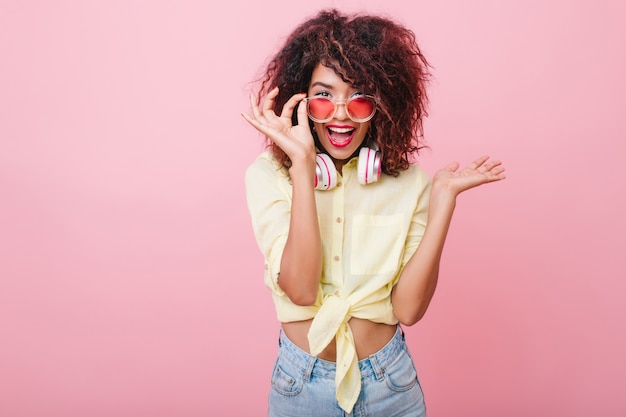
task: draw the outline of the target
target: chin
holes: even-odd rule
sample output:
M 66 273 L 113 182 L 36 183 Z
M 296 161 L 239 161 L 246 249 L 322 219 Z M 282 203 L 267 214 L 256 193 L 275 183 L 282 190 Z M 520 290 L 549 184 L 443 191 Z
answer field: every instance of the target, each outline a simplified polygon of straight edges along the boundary
M 358 149 L 358 148 L 354 149 L 353 150 L 351 146 L 350 149 L 343 148 L 341 149 L 333 149 L 329 152 L 328 153 L 333 159 L 342 161 L 346 162 L 352 158 L 353 156 L 357 155 Z

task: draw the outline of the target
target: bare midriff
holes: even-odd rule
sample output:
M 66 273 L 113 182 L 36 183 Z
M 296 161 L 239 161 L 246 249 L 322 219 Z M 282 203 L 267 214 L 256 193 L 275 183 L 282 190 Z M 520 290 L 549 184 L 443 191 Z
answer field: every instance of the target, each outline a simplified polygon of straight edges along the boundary
M 356 318 L 352 317 L 348 323 L 352 332 L 355 343 L 357 355 L 359 360 L 366 358 L 370 355 L 377 352 L 381 349 L 389 342 L 396 332 L 396 325 L 391 325 L 380 323 L 376 323 L 369 320 Z M 285 323 L 282 323 L 283 330 L 288 338 L 297 346 L 308 353 L 310 353 L 308 339 L 307 335 L 313 319 L 309 320 Z M 336 359 L 336 346 L 334 338 L 329 344 L 317 357 L 324 360 L 334 362 Z

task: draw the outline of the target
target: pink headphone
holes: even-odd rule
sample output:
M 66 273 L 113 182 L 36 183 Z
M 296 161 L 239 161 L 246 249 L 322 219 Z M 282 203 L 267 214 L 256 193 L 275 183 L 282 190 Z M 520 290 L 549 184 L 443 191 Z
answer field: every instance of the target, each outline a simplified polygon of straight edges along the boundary
M 377 181 L 381 174 L 381 156 L 379 150 L 364 147 L 359 150 L 358 167 L 358 179 L 360 184 L 369 184 Z M 316 154 L 316 168 L 315 189 L 320 190 L 328 190 L 334 188 L 337 184 L 337 174 L 331 158 L 326 154 Z

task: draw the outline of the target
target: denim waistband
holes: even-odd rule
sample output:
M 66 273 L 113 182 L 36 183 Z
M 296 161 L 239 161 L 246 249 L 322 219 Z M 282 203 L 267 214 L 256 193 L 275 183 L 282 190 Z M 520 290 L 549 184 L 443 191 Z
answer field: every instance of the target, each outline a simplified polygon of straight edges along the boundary
M 334 379 L 336 370 L 336 363 L 324 360 L 311 355 L 294 344 L 281 329 L 279 339 L 279 347 L 281 355 L 295 366 L 301 369 L 305 374 L 314 375 L 318 377 Z M 395 334 L 385 346 L 377 352 L 363 359 L 358 362 L 362 378 L 375 374 L 380 378 L 383 372 L 382 370 L 390 364 L 397 356 L 402 351 L 407 349 L 403 329 L 398 324 Z

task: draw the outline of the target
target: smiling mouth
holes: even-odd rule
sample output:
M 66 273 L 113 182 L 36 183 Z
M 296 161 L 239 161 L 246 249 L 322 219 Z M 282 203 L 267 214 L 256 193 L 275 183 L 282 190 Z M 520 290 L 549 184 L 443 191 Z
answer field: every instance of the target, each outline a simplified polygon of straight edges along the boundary
M 327 127 L 328 138 L 330 142 L 334 147 L 341 148 L 348 146 L 352 140 L 357 129 L 349 127 Z

